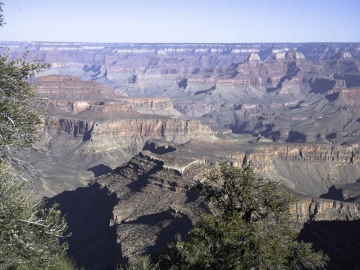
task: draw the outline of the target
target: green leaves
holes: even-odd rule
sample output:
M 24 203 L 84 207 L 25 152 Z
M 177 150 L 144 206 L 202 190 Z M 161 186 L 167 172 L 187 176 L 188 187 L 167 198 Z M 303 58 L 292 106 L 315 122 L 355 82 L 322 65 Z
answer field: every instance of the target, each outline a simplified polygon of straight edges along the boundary
M 59 255 L 64 256 L 67 244 L 60 244 L 60 239 L 66 236 L 67 225 L 56 205 L 54 205 L 49 208 L 45 208 L 44 203 L 33 203 L 30 199 L 31 194 L 27 194 L 26 183 L 18 179 L 2 169 L 0 169 L 0 252 L 0 268 L 5 269 L 12 267 L 20 267 L 25 264 L 29 268 L 42 269 L 58 264 L 57 259 Z
M 161 255 L 161 262 L 164 269 L 295 269 L 299 267 L 303 269 L 317 269 L 325 267 L 327 259 L 321 252 L 314 252 L 311 248 L 311 244 L 296 241 L 298 233 L 294 229 L 290 208 L 295 200 L 284 188 L 282 184 L 259 178 L 250 167 L 244 169 L 222 165 L 212 171 L 205 183 L 198 182 L 194 188 L 200 191 L 208 202 L 212 214 L 203 216 L 200 222 L 196 223 L 194 228 L 189 234 L 187 241 L 178 240 L 170 244 Z
M 29 83 L 29 79 L 33 77 L 35 73 L 47 66 L 46 64 L 30 63 L 25 62 L 26 55 L 22 58 L 9 61 L 7 53 L 5 56 L 0 56 L 0 150 L 3 151 L 6 146 L 22 148 L 30 148 L 35 139 L 34 135 L 36 130 L 36 126 L 42 122 L 40 118 L 44 113 L 44 100 L 36 97 L 33 90 L 33 86 Z
M 24 180 L 29 179 L 28 173 L 32 174 L 32 168 L 23 158 L 25 154 L 33 149 L 32 145 L 36 139 L 35 134 L 44 114 L 44 104 L 46 100 L 36 97 L 30 80 L 34 77 L 35 73 L 48 66 L 37 62 L 29 63 L 25 62 L 26 54 L 21 58 L 10 61 L 8 53 L 0 57 L 0 269 L 69 269 L 74 268 L 64 255 L 68 245 L 60 243 L 60 239 L 66 236 L 67 225 L 56 205 L 46 208 L 44 202 L 36 203 L 31 201 L 29 191 Z M 4 24 L 2 12 L 2 4 L 0 1 L 0 27 Z
M 0 27 L 3 26 L 4 22 L 4 18 L 2 12 L 3 12 L 2 8 L 3 4 L 4 3 L 0 2 Z
M 28 63 L 25 61 L 26 55 L 21 58 L 13 60 L 9 60 L 9 55 L 5 54 L 4 56 L 0 56 L 0 160 L 4 160 L 11 166 L 17 168 L 19 176 L 24 180 L 28 180 L 33 173 L 31 166 L 24 161 L 24 157 L 34 150 L 33 144 L 36 140 L 36 133 L 42 123 L 41 118 L 46 115 L 45 108 L 46 99 L 36 97 L 32 85 L 30 82 L 35 73 L 48 66 L 45 64 L 41 64 L 37 62 Z

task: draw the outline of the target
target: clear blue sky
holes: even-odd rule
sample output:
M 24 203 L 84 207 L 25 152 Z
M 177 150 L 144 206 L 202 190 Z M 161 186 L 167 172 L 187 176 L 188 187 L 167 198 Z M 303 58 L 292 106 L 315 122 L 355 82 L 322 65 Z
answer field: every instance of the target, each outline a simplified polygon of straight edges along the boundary
M 360 0 L 95 0 L 1 0 L 5 5 L 3 6 L 6 25 L 0 29 L 0 41 L 7 41 L 111 42 L 200 42 L 209 43 L 213 42 L 226 43 L 277 42 L 360 42 Z

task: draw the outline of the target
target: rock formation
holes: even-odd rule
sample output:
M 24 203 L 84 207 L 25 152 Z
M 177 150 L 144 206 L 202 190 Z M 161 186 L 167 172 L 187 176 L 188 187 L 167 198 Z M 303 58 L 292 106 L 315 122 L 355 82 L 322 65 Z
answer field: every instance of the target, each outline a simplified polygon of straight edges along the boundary
M 35 82 L 36 89 L 36 93 L 40 96 L 44 96 L 51 100 L 92 100 L 96 101 L 106 99 L 115 99 L 120 96 L 122 96 L 122 93 L 119 95 L 115 92 L 110 87 L 104 86 L 93 81 L 84 81 L 77 77 L 71 76 L 58 76 L 53 75 L 49 76 L 38 77 Z
M 200 207 L 201 201 L 197 199 L 196 193 L 190 191 L 190 187 L 195 180 L 204 178 L 209 168 L 191 158 L 164 158 L 156 154 L 145 151 L 132 159 L 124 166 L 117 169 L 115 173 L 97 179 L 97 183 L 109 189 L 119 200 L 113 211 L 113 220 L 111 224 L 115 224 L 117 229 L 117 240 L 121 245 L 121 255 L 131 260 L 142 252 L 149 252 L 153 253 L 160 252 L 177 233 L 186 238 L 187 233 L 192 227 L 192 222 L 204 209 Z
M 228 148 L 225 147 L 226 141 L 212 148 L 209 144 L 192 141 L 182 146 L 155 140 L 145 146 L 152 151 L 145 150 L 133 158 L 125 165 L 116 169 L 112 174 L 100 177 L 96 181 L 100 186 L 105 187 L 119 200 L 113 211 L 113 219 L 110 224 L 117 227 L 117 240 L 121 245 L 121 255 L 131 261 L 143 252 L 152 253 L 160 252 L 176 234 L 186 237 L 187 232 L 191 229 L 193 221 L 197 220 L 200 213 L 207 211 L 207 207 L 202 204 L 196 193 L 191 192 L 190 188 L 196 180 L 205 181 L 212 166 L 220 158 L 230 161 L 244 157 L 239 153 L 253 153 L 256 157 L 248 157 L 263 176 L 265 172 L 256 167 L 263 160 L 263 155 L 268 151 L 274 153 L 270 158 L 268 165 L 272 162 L 279 166 L 280 160 L 298 160 L 299 150 L 294 150 L 300 147 L 287 144 L 277 146 L 276 150 L 262 143 L 258 146 L 250 147 L 253 143 L 240 147 L 239 144 L 229 142 Z M 300 198 L 292 210 L 295 219 L 300 225 L 306 222 L 333 221 L 347 221 L 360 219 L 360 205 L 353 203 L 308 197 L 298 193 Z M 332 146 L 328 146 L 328 151 L 335 151 L 325 154 L 324 150 L 327 146 L 315 146 L 304 151 L 304 158 L 296 166 L 303 166 L 301 162 L 308 163 L 307 159 L 313 158 L 321 160 L 326 159 L 333 163 L 327 166 L 332 167 L 342 167 L 341 162 L 348 162 L 346 158 L 336 151 L 348 150 L 344 148 L 330 150 Z M 304 186 L 308 185 L 306 177 L 298 178 Z M 223 153 L 233 153 L 231 157 L 226 158 Z M 293 165 L 290 165 L 289 170 L 293 170 Z M 275 167 L 269 171 L 279 170 Z M 325 155 L 333 156 L 328 159 Z M 220 148 L 224 152 L 217 152 Z M 298 186 L 294 191 L 299 191 Z M 284 153 L 281 149 L 287 149 Z M 304 164 L 304 168 L 310 164 Z M 274 180 L 285 180 L 278 178 Z
M 346 116 L 348 112 L 342 112 L 340 118 L 345 118 L 337 130 L 331 121 L 326 121 L 334 112 L 329 108 L 335 106 L 334 110 L 344 110 L 336 101 L 340 89 L 346 90 L 360 86 L 359 61 L 359 44 L 332 43 L 280 44 L 116 44 L 74 43 L 35 43 L 3 42 L 3 50 L 11 46 L 10 57 L 28 49 L 30 57 L 39 57 L 52 65 L 52 69 L 46 70 L 43 74 L 77 75 L 87 80 L 95 80 L 114 89 L 108 98 L 117 99 L 125 94 L 134 97 L 169 97 L 178 110 L 191 117 L 202 117 L 211 122 L 211 126 L 221 128 L 231 128 L 233 132 L 239 133 L 248 132 L 256 136 L 260 134 L 268 139 L 291 142 L 300 140 L 309 142 L 330 140 L 332 143 L 354 145 L 358 143 L 356 115 Z M 82 103 L 69 104 L 63 97 L 63 91 L 59 91 L 56 103 L 51 106 L 77 112 L 86 107 L 88 102 L 95 100 L 96 93 L 93 98 L 87 99 L 83 94 L 77 93 Z M 347 137 L 337 135 L 346 130 Z M 347 119 L 353 119 L 352 123 L 347 124 Z M 299 139 L 292 134 L 301 134 Z M 253 109 L 245 108 L 255 105 Z
M 256 53 L 250 53 L 249 58 L 248 56 L 247 61 L 261 61 L 261 60 L 260 56 Z
M 294 211 L 295 218 L 298 223 L 305 223 L 308 221 L 351 221 L 360 219 L 360 205 L 355 203 L 350 203 L 341 201 L 337 201 L 326 199 L 306 198 L 302 198 L 296 203 L 296 207 Z
M 38 78 L 35 91 L 47 97 L 48 99 L 49 116 L 44 127 L 44 131 L 41 135 L 42 142 L 40 146 L 48 152 L 49 157 L 43 166 L 46 173 L 52 180 L 57 179 L 62 181 L 63 176 L 59 177 L 51 167 L 49 163 L 56 162 L 58 167 L 66 167 L 69 171 L 78 170 L 78 174 L 88 175 L 85 170 L 93 171 L 95 175 L 110 171 L 125 162 L 142 149 L 146 141 L 150 139 L 161 139 L 178 143 L 184 143 L 192 139 L 207 141 L 216 141 L 215 135 L 209 127 L 201 124 L 199 120 L 190 118 L 175 110 L 170 99 L 166 97 L 160 98 L 132 98 L 120 96 L 108 87 L 100 85 L 93 81 L 87 82 L 72 77 L 52 76 Z M 68 176 L 73 179 L 73 174 Z

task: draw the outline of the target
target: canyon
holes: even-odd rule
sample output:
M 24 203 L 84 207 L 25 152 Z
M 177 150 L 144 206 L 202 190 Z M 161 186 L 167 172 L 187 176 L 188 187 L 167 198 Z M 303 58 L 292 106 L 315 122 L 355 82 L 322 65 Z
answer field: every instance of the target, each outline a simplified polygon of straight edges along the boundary
M 201 197 L 190 189 L 196 180 L 206 181 L 207 175 L 220 160 L 241 167 L 249 165 L 262 177 L 284 182 L 289 190 L 299 199 L 292 210 L 303 240 L 317 239 L 318 249 L 331 242 L 326 252 L 336 255 L 330 265 L 333 270 L 347 260 L 350 265 L 355 265 L 360 249 L 358 243 L 350 247 L 337 247 L 342 240 L 331 234 L 332 226 L 355 228 L 360 218 L 359 158 L 360 132 L 360 43 L 304 43 L 252 44 L 121 44 L 21 42 L 1 42 L 1 55 L 10 47 L 9 56 L 14 58 L 28 50 L 28 59 L 37 58 L 52 65 L 40 73 L 33 83 L 36 94 L 47 99 L 48 114 L 39 133 L 38 151 L 28 161 L 43 174 L 33 183 L 40 197 L 49 197 L 49 202 L 57 201 L 64 212 L 69 213 L 69 224 L 74 233 L 70 242 L 70 252 L 80 266 L 93 269 L 114 268 L 119 261 L 131 261 L 142 253 L 158 253 L 177 234 L 184 238 L 199 216 L 208 210 Z M 91 224 L 84 230 L 84 224 Z
M 110 86 L 117 95 L 132 97 L 169 97 L 175 109 L 191 117 L 197 117 L 205 124 L 212 127 L 231 129 L 235 133 L 250 133 L 255 136 L 259 134 L 269 139 L 292 142 L 300 140 L 309 142 L 326 141 L 352 146 L 359 145 L 359 117 L 357 113 L 358 99 L 360 45 L 356 43 L 240 44 L 136 44 L 128 43 L 108 44 L 86 43 L 1 42 L 0 53 L 6 53 L 7 47 L 11 58 L 29 50 L 28 59 L 36 58 L 53 65 L 38 75 L 58 75 L 75 76 L 87 81 L 95 81 L 103 85 Z

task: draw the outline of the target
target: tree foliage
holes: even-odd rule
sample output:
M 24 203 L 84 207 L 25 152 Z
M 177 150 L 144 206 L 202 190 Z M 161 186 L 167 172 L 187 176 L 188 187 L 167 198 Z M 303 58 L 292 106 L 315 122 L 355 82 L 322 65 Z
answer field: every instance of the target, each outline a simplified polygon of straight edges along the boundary
M 59 262 L 59 258 L 64 256 L 67 245 L 60 243 L 60 238 L 64 237 L 68 225 L 55 204 L 49 208 L 45 208 L 43 202 L 37 203 L 31 202 L 31 196 L 26 189 L 26 182 L 20 180 L 14 177 L 1 168 L 0 171 L 0 263 L 0 269 L 57 269 L 56 267 Z
M 3 4 L 4 3 L 0 2 L 0 27 L 3 26 L 4 22 L 4 18 L 2 12 L 3 12 L 2 8 Z
M 190 232 L 187 241 L 177 240 L 171 243 L 165 250 L 161 256 L 161 264 L 164 269 L 316 269 L 325 267 L 327 259 L 322 252 L 316 252 L 311 248 L 311 244 L 297 241 L 297 232 L 291 224 L 294 224 L 290 210 L 291 206 L 294 202 L 294 198 L 285 190 L 283 185 L 269 180 L 260 179 L 250 167 L 244 169 L 223 165 L 213 170 L 209 177 L 209 181 L 203 183 L 199 182 L 195 188 L 201 192 L 209 203 L 212 214 L 205 215 L 200 222 L 196 223 L 194 229 Z
M 36 133 L 38 126 L 41 122 L 41 118 L 44 113 L 44 100 L 36 97 L 30 80 L 34 77 L 35 73 L 46 67 L 46 64 L 41 64 L 36 61 L 29 63 L 25 61 L 26 55 L 18 59 L 10 60 L 8 53 L 0 57 L 0 269 L 74 269 L 64 255 L 68 245 L 60 243 L 60 239 L 64 237 L 67 225 L 56 204 L 49 208 L 44 208 L 44 202 L 32 202 L 30 189 L 28 181 L 33 173 L 32 167 L 26 162 L 25 155 L 33 150 L 33 144 L 36 139 Z M 3 26 L 2 4 L 0 1 L 0 26 Z
M 45 115 L 44 104 L 45 100 L 37 97 L 34 92 L 33 85 L 29 82 L 34 76 L 38 72 L 47 66 L 46 64 L 41 64 L 35 61 L 30 63 L 25 61 L 26 55 L 21 58 L 13 60 L 9 60 L 9 55 L 8 53 L 0 57 L 0 149 L 1 159 L 6 161 L 11 165 L 15 165 L 17 169 L 22 172 L 21 176 L 24 180 L 28 180 L 28 176 L 33 173 L 32 169 L 25 161 L 25 156 L 29 151 L 33 150 L 32 145 L 36 139 L 35 134 L 39 124 L 41 123 L 41 116 Z
M 144 255 L 146 256 L 141 256 L 136 259 L 135 260 L 130 266 L 124 265 L 120 265 L 118 266 L 118 270 L 159 270 L 159 263 L 153 264 L 150 255 Z

